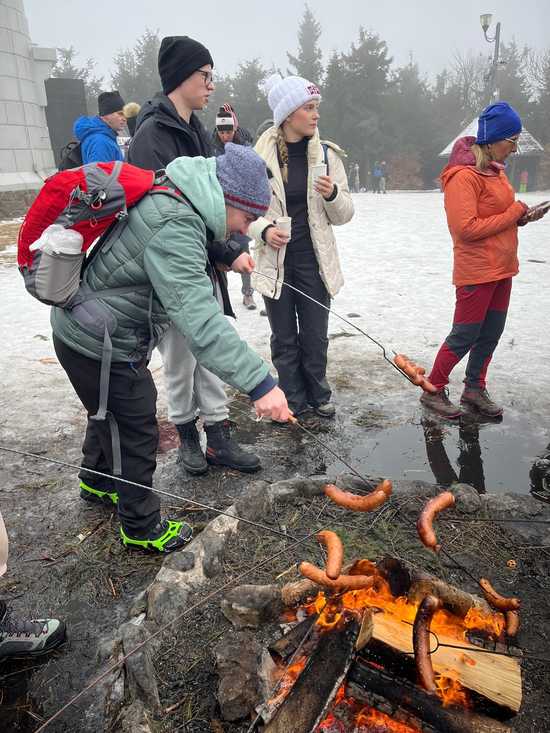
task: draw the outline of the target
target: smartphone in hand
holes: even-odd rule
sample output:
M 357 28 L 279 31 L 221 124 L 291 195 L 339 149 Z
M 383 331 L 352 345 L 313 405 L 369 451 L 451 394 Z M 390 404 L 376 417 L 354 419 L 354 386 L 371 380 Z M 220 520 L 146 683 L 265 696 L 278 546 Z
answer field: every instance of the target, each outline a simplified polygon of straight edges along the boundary
M 549 201 L 545 201 L 530 208 L 527 213 L 530 214 L 537 214 L 541 213 L 543 214 L 550 210 L 550 199 Z

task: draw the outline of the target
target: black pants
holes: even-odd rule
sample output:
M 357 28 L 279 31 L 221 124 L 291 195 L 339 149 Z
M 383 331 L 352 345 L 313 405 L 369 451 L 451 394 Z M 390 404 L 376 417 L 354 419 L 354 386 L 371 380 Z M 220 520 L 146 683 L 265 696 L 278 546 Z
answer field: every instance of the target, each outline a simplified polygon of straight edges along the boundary
M 156 406 L 157 392 L 150 372 L 145 362 L 135 366 L 124 362 L 115 362 L 111 366 L 108 402 L 108 409 L 117 421 L 120 435 L 122 478 L 152 487 L 152 479 L 156 466 L 156 456 L 159 436 L 156 418 Z M 89 419 L 83 449 L 84 459 L 79 477 L 92 488 L 111 491 L 115 489 L 118 493 L 118 512 L 122 526 L 128 535 L 138 538 L 147 536 L 160 519 L 160 502 L 158 496 L 151 491 L 119 482 L 100 478 L 86 472 L 86 468 L 113 474 L 111 433 L 108 422 Z M 94 415 L 98 409 L 100 362 L 86 357 L 71 349 L 54 336 L 54 347 L 60 363 L 66 372 L 73 387 L 89 415 Z
M 331 390 L 326 379 L 328 340 L 328 311 L 287 287 L 283 286 L 279 300 L 263 297 L 271 328 L 271 356 L 279 378 L 279 385 L 286 395 L 291 410 L 297 415 L 310 405 L 314 407 L 330 402 Z M 312 251 L 290 255 L 288 249 L 284 262 L 285 281 L 329 307 L 330 297 L 320 276 L 318 262 Z

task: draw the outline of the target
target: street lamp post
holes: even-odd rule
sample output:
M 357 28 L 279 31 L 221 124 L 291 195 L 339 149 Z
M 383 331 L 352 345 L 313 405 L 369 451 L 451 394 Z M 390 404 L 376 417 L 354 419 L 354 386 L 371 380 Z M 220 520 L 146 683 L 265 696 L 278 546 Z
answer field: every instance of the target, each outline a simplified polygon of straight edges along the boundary
M 498 97 L 499 90 L 498 87 L 498 71 L 499 59 L 500 39 L 501 23 L 497 21 L 494 38 L 487 35 L 487 34 L 492 22 L 492 14 L 482 14 L 480 17 L 480 21 L 484 34 L 485 40 L 490 43 L 495 43 L 495 49 L 492 64 L 489 100 L 489 102 L 492 102 L 494 98 Z

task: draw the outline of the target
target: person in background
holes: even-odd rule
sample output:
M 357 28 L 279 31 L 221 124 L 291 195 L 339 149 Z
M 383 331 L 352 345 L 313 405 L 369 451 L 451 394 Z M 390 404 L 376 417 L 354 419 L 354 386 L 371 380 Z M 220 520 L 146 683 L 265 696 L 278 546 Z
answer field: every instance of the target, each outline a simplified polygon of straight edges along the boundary
M 216 124 L 212 134 L 212 138 L 213 148 L 216 155 L 223 154 L 227 142 L 243 145 L 250 145 L 253 140 L 248 130 L 240 127 L 237 116 L 230 104 L 226 103 L 220 107 L 216 119 Z M 241 273 L 242 285 L 243 305 L 250 310 L 255 310 L 256 306 L 253 295 L 254 291 L 251 285 L 251 275 L 247 272 Z M 241 235 L 233 235 L 235 240 L 242 245 L 243 251 L 249 252 L 249 238 Z
M 134 102 L 130 102 L 125 104 L 123 108 L 123 113 L 127 124 L 128 130 L 130 137 L 134 136 L 136 127 L 137 117 L 140 111 L 141 107 L 138 103 Z
M 420 400 L 423 405 L 449 419 L 457 419 L 462 410 L 449 399 L 447 387 L 451 371 L 465 355 L 469 355 L 460 403 L 492 418 L 502 416 L 503 408 L 492 400 L 486 388 L 487 370 L 504 329 L 512 286 L 512 279 L 518 272 L 518 226 L 540 218 L 543 214 L 531 216 L 525 203 L 515 200 L 514 191 L 505 173 L 505 160 L 516 150 L 522 124 L 518 114 L 506 101 L 487 106 L 479 118 L 477 138 L 464 136 L 455 142 L 448 164 L 441 175 L 448 226 L 452 237 L 454 259 L 453 280 L 456 290 L 456 302 L 452 329 L 439 350 L 428 379 L 438 390 L 435 394 L 423 393 Z
M 117 135 L 126 127 L 126 118 L 123 112 L 124 101 L 118 91 L 103 92 L 98 97 L 98 115 L 90 117 L 82 116 L 75 121 L 73 131 L 80 144 L 82 163 L 105 162 L 123 160 L 123 153 L 117 142 Z
M 382 175 L 382 169 L 379 162 L 377 160 L 373 166 L 372 173 L 372 187 L 373 193 L 381 193 L 381 188 L 380 190 Z
M 249 234 L 256 240 L 255 253 L 257 260 L 253 281 L 255 289 L 263 295 L 271 330 L 271 357 L 292 411 L 298 416 L 312 407 L 319 416 L 331 418 L 335 413 L 331 390 L 326 377 L 328 342 L 328 306 L 343 284 L 333 226 L 349 222 L 355 212 L 342 159 L 343 152 L 335 143 L 321 141 L 318 129 L 320 92 L 316 85 L 301 77 L 291 76 L 284 79 L 277 73 L 267 80 L 265 86 L 275 123 L 258 139 L 255 149 L 265 161 L 272 176 L 270 180 L 272 195 L 269 211 L 250 227 Z M 276 224 L 278 217 L 292 217 L 291 236 Z M 324 163 L 326 153 L 327 173 L 313 179 L 313 166 Z M 321 303 L 324 308 L 284 285 L 283 280 Z
M 380 180 L 380 191 L 383 195 L 387 193 L 387 165 L 385 161 L 380 162 L 380 169 L 381 173 Z
M 0 600 L 0 661 L 10 658 L 32 658 L 46 654 L 57 648 L 65 641 L 66 631 L 64 622 L 53 618 L 31 619 L 24 619 L 13 612 L 4 601 Z M 8 551 L 8 538 L 3 518 L 0 512 L 0 577 L 4 575 L 7 569 Z
M 144 104 L 138 116 L 135 134 L 130 144 L 128 159 L 130 163 L 146 169 L 164 169 L 174 159 L 181 156 L 208 158 L 213 155 L 211 139 L 196 113 L 205 108 L 214 89 L 213 76 L 213 59 L 204 44 L 186 36 L 163 37 L 158 56 L 158 66 L 163 92 Z M 198 362 L 184 333 L 174 327 L 169 329 L 159 345 L 162 356 L 167 389 L 169 418 L 176 426 L 180 438 L 179 459 L 187 472 L 196 475 L 207 473 L 209 464 L 225 466 L 244 472 L 254 472 L 261 468 L 260 457 L 242 449 L 231 433 L 231 425 L 228 419 L 228 401 L 222 380 Z M 235 318 L 229 298 L 226 273 L 220 270 L 227 266 L 239 273 L 252 269 L 251 258 L 235 240 L 224 242 L 209 242 L 207 266 L 213 289 L 226 314 Z M 206 456 L 202 449 L 196 423 L 200 416 L 205 428 L 207 440 Z

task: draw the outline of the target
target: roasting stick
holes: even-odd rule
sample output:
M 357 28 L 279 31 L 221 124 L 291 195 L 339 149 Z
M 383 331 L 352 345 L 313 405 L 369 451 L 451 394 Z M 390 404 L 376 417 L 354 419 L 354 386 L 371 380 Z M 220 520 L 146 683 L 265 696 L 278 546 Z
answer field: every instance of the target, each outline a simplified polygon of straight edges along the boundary
M 388 355 L 386 347 L 380 342 L 358 326 L 333 310 L 299 289 L 283 280 L 253 270 L 252 273 L 270 280 L 274 282 L 285 286 L 296 292 L 306 298 L 315 303 L 353 328 L 363 335 L 376 345 L 382 352 L 383 358 L 398 372 L 408 380 L 412 384 L 416 386 L 414 380 L 403 369 L 396 365 L 392 359 Z M 393 350 L 394 355 L 398 355 Z

